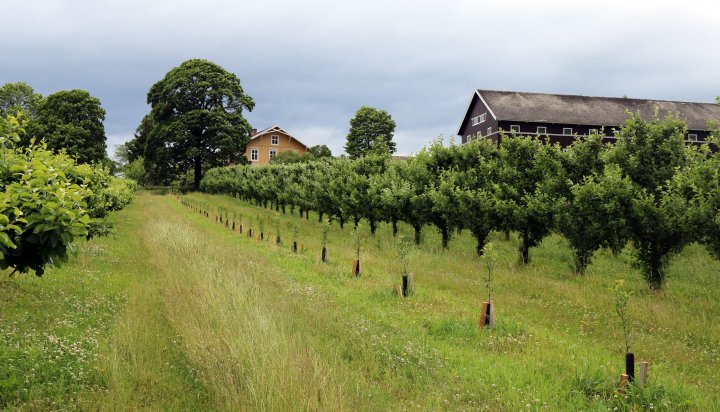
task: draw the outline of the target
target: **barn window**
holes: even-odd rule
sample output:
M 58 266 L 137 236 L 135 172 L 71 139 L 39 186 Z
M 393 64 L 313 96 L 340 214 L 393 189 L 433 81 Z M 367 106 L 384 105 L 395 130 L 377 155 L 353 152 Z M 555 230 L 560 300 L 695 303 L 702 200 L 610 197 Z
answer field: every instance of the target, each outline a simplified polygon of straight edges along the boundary
M 257 148 L 252 148 L 251 151 L 251 161 L 258 161 L 259 159 L 259 152 Z
M 563 128 L 563 135 L 572 135 L 573 133 L 573 129 L 571 128 Z
M 538 126 L 537 129 L 537 134 L 539 135 L 543 135 L 547 134 L 547 128 L 542 126 Z
M 520 133 L 520 125 L 511 125 L 510 128 L 511 132 Z
M 279 143 L 279 136 L 277 135 L 271 135 L 271 144 L 276 145 L 280 144 Z

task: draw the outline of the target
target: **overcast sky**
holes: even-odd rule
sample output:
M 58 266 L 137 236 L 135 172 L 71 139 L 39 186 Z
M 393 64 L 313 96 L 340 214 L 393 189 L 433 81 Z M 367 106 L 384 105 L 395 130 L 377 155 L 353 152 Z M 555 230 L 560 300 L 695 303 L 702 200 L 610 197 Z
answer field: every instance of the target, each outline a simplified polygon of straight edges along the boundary
M 474 88 L 712 102 L 720 92 L 720 4 L 715 1 L 457 1 L 333 0 L 301 1 L 279 0 L 245 1 L 144 1 L 24 0 L 0 2 L 0 39 L 0 83 L 25 81 L 45 96 L 59 90 L 82 88 L 99 98 L 107 113 L 105 124 L 109 148 L 130 139 L 142 116 L 149 111 L 145 98 L 149 88 L 175 66 L 190 58 L 206 58 L 235 73 L 257 106 L 247 117 L 256 129 L 278 124 L 308 145 L 327 144 L 335 154 L 341 154 L 351 118 L 362 104 L 387 110 L 397 122 L 396 140 L 399 155 L 415 152 L 436 137 L 454 135 Z

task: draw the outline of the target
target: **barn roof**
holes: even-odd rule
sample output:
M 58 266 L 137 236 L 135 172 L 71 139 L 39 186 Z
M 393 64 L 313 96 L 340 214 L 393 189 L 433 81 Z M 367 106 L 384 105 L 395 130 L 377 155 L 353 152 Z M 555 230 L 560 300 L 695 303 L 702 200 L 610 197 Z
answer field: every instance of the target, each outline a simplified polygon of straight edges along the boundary
M 628 118 L 627 112 L 639 112 L 644 119 L 652 117 L 656 109 L 661 117 L 669 113 L 678 114 L 680 118 L 686 122 L 690 130 L 708 130 L 708 120 L 720 123 L 720 107 L 714 103 L 702 103 L 624 98 L 601 97 L 488 90 L 477 89 L 476 94 L 487 104 L 495 120 L 502 120 L 527 122 L 609 126 L 623 126 Z

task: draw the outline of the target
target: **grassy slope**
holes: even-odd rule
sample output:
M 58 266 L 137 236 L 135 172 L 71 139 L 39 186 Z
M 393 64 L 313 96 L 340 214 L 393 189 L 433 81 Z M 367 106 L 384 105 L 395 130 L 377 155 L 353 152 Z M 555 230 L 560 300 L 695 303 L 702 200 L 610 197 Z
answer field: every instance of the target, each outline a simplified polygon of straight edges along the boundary
M 531 253 L 533 260 L 527 269 L 515 265 L 516 242 L 494 238 L 500 253 L 496 279 L 497 330 L 477 332 L 478 304 L 485 296 L 480 262 L 473 258 L 473 244 L 467 233 L 452 241 L 449 252 L 437 252 L 438 236 L 426 228 L 426 243 L 410 257 L 418 294 L 402 301 L 390 293 L 401 269 L 388 228 L 382 225 L 376 238 L 367 237 L 363 254 L 364 275 L 358 280 L 349 277 L 352 254 L 349 229 L 332 228 L 329 245 L 331 264 L 318 263 L 320 230 L 315 217 L 300 226 L 300 240 L 308 250 L 297 257 L 289 252 L 288 239 L 282 248 L 237 234 L 186 209 L 172 198 L 142 194 L 129 209 L 118 214 L 118 235 L 82 244 L 78 259 L 40 279 L 25 277 L 0 281 L 0 402 L 28 409 L 56 409 L 58 405 L 94 409 L 269 409 L 407 409 L 608 409 L 613 399 L 603 399 L 623 367 L 623 346 L 608 286 L 623 276 L 632 288 L 633 344 L 637 357 L 651 361 L 652 391 L 673 410 L 687 404 L 691 409 L 708 410 L 720 408 L 720 351 L 718 265 L 700 247 L 692 246 L 676 259 L 665 292 L 649 295 L 637 273 L 629 267 L 629 257 L 600 254 L 584 278 L 569 276 L 570 254 L 560 238 L 552 237 Z M 232 208 L 243 215 L 246 226 L 262 214 L 269 230 L 272 212 L 251 207 L 231 198 L 194 194 L 190 197 Z M 74 345 L 86 350 L 69 349 L 54 362 L 50 353 Z M 282 216 L 282 235 L 290 234 L 286 222 L 297 217 Z M 578 374 L 591 396 L 579 392 Z M 34 367 L 36 375 L 27 383 L 22 382 Z M 22 377 L 12 385 L 12 376 Z

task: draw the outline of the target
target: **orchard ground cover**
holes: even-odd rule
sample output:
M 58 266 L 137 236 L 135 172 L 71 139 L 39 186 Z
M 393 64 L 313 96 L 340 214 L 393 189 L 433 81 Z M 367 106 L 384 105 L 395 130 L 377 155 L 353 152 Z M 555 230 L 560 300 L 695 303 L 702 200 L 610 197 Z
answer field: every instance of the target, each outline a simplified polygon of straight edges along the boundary
M 390 225 L 381 224 L 373 237 L 361 222 L 363 274 L 358 279 L 349 276 L 354 253 L 351 223 L 342 230 L 333 224 L 328 235 L 329 264 L 320 263 L 322 225 L 312 212 L 309 220 L 250 205 L 235 198 L 194 193 L 185 199 L 225 210 L 242 221 L 246 233 L 241 234 L 183 206 L 178 198 L 144 192 L 125 210 L 116 213 L 117 234 L 83 243 L 77 256 L 60 269 L 49 269 L 41 280 L 28 275 L 3 280 L 0 289 L 0 400 L 3 407 L 31 410 L 71 408 L 93 409 L 312 410 L 586 410 L 629 409 L 633 403 L 641 410 L 714 410 L 720 408 L 720 349 L 718 265 L 702 246 L 690 245 L 673 261 L 664 291 L 653 293 L 632 265 L 628 248 L 618 255 L 602 250 L 582 277 L 573 275 L 573 258 L 565 240 L 555 234 L 541 242 L 528 267 L 518 263 L 518 236 L 490 235 L 498 257 L 494 282 L 497 328 L 480 331 L 477 326 L 480 303 L 486 296 L 482 262 L 475 252 L 475 242 L 467 231 L 451 239 L 448 250 L 441 250 L 439 233 L 427 227 L 423 245 L 409 249 L 408 265 L 415 278 L 416 294 L 404 299 L 394 296 L 393 286 L 399 283 L 402 268 Z M 650 361 L 650 384 L 627 400 L 615 390 L 624 365 L 624 340 L 614 308 L 613 284 L 621 278 L 630 290 L 631 346 L 638 359 Z M 292 221 L 305 252 L 291 253 Z M 400 235 L 412 240 L 413 228 L 400 224 Z M 265 223 L 266 241 L 257 241 L 260 219 Z M 274 220 L 280 229 L 283 245 L 276 246 Z

